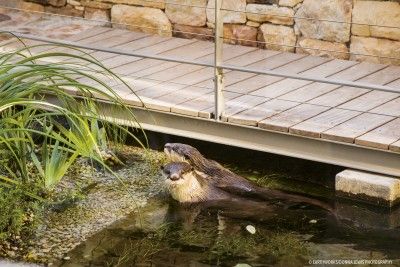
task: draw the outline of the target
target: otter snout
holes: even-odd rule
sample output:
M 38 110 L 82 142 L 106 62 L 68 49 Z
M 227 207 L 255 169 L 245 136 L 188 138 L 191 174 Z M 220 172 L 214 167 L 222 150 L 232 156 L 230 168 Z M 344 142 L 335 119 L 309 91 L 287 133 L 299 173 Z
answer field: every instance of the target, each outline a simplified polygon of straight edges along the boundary
M 182 162 L 172 162 L 165 165 L 166 166 L 161 166 L 162 173 L 166 179 L 168 179 L 172 181 L 176 181 L 180 179 L 183 179 L 183 175 L 188 172 L 192 170 L 192 168 L 189 164 Z

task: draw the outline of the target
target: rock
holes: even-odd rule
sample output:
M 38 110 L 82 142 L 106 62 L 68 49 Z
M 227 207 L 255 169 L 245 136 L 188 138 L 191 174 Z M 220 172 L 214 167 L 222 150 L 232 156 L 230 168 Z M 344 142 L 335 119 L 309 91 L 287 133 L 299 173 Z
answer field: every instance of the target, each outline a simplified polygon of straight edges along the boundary
M 279 2 L 279 0 L 247 0 L 247 4 L 278 4 Z
M 105 9 L 100 9 L 87 7 L 85 8 L 84 17 L 87 19 L 101 21 L 107 21 L 109 22 L 111 20 L 110 15 L 110 11 Z M 107 23 L 106 23 L 104 24 L 109 24 Z
M 115 24 L 114 26 L 143 32 L 152 33 L 158 34 L 162 36 L 172 36 L 172 26 L 167 17 L 161 10 L 153 8 L 143 7 L 138 7 L 123 5 L 114 5 L 111 10 L 111 21 L 114 23 L 131 24 L 126 26 Z
M 173 36 L 181 38 L 185 38 L 189 39 L 193 38 L 201 40 L 212 40 L 214 39 L 213 35 L 214 37 L 213 29 L 208 28 L 204 27 L 187 26 L 185 25 L 174 24 L 173 27 Z
M 302 2 L 304 1 L 302 0 L 280 0 L 279 2 L 279 6 L 293 7 Z
M 247 224 L 246 229 L 250 234 L 255 234 L 256 232 L 256 228 L 252 225 L 248 225 Z
M 355 35 L 369 37 L 378 37 L 391 39 L 396 40 L 400 40 L 400 27 L 399 29 L 400 21 L 400 3 L 390 2 L 364 1 L 355 1 L 353 9 L 353 13 L 352 22 L 365 24 L 376 25 L 388 26 L 390 27 L 383 27 L 353 24 L 351 30 L 352 34 Z M 396 27 L 398 28 L 392 28 L 390 26 Z
M 110 9 L 112 8 L 112 4 L 99 2 L 98 1 L 88 0 L 82 0 L 81 2 L 82 6 L 93 8 L 100 9 Z
M 352 0 L 305 0 L 301 6 L 297 11 L 295 15 L 296 26 L 304 37 L 307 38 L 317 39 L 335 42 L 348 42 L 350 38 L 350 28 L 352 5 Z M 319 21 L 321 20 L 329 20 L 344 22 L 349 22 L 347 23 L 337 23 L 326 21 Z M 303 19 L 301 18 L 314 18 L 319 20 Z
M 374 38 L 368 37 L 362 37 L 352 36 L 350 46 L 350 59 L 352 60 L 367 61 L 377 63 L 384 63 L 389 64 L 400 65 L 400 42 L 383 39 Z M 366 56 L 367 55 L 375 55 L 381 57 L 376 57 Z M 364 55 L 357 55 L 362 54 Z
M 44 12 L 45 10 L 44 6 L 40 4 L 28 2 L 20 2 L 18 8 L 29 11 L 40 12 Z
M 293 16 L 294 16 L 294 12 L 292 9 L 285 7 L 270 6 L 266 5 L 254 4 L 248 4 L 246 7 L 246 14 L 248 19 L 252 21 L 261 22 L 270 22 L 276 24 L 293 25 L 294 21 Z
M 156 0 L 152 1 L 146 0 L 93 0 L 90 2 L 98 2 L 108 4 L 123 4 L 132 6 L 133 5 L 137 6 L 150 7 L 162 9 L 165 9 L 165 0 Z M 84 2 L 88 2 L 90 1 L 86 1 Z
M 165 10 L 165 14 L 167 15 L 171 22 L 175 24 L 179 24 L 191 26 L 204 26 L 206 23 L 206 0 L 174 0 L 173 4 L 166 4 Z M 196 7 L 188 6 L 180 6 L 182 5 L 192 5 Z
M 83 17 L 83 10 L 79 10 L 74 8 L 71 6 L 67 6 L 62 8 L 50 6 L 46 6 L 45 8 L 45 12 L 64 15 L 66 16 Z
M 56 7 L 62 7 L 66 5 L 67 3 L 67 1 L 65 0 L 49 0 L 47 1 L 49 5 Z
M 321 56 L 331 58 L 345 59 L 349 59 L 349 50 L 345 44 L 325 41 L 314 39 L 303 38 L 298 41 L 298 46 L 296 49 L 296 53 L 301 53 L 308 54 L 316 56 Z
M 237 44 L 249 46 L 257 46 L 257 29 L 253 27 L 244 25 L 226 24 L 223 31 L 224 37 L 224 43 Z
M 282 51 L 290 52 L 294 52 L 295 49 L 296 39 L 293 28 L 286 26 L 277 25 L 271 24 L 262 24 L 259 29 L 260 29 L 260 34 L 259 32 L 258 41 L 267 42 L 261 46 L 267 49 Z
M 248 26 L 255 27 L 259 27 L 261 24 L 257 22 L 251 21 L 247 21 L 246 25 Z
M 246 6 L 246 0 L 223 0 L 222 3 L 222 9 L 227 9 L 221 11 L 224 23 L 246 23 L 246 12 L 245 14 Z M 215 13 L 214 15 L 215 9 L 214 10 L 215 4 L 215 0 L 209 0 L 208 2 L 206 11 L 207 17 L 208 22 L 215 23 Z M 227 10 L 236 10 L 234 11 L 225 11 Z
M 67 4 L 75 6 L 81 6 L 81 3 L 79 1 L 75 0 L 67 0 Z

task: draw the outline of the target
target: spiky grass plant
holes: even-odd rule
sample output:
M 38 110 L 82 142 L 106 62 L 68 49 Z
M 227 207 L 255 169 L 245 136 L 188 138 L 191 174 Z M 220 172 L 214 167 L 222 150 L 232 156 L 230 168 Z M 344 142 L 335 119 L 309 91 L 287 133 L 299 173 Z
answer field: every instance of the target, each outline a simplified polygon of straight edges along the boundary
M 1 193 L 14 192 L 15 188 L 24 188 L 23 193 L 28 198 L 37 200 L 42 198 L 32 188 L 32 184 L 44 190 L 49 190 L 59 182 L 78 157 L 85 157 L 107 168 L 103 161 L 101 153 L 108 141 L 118 142 L 121 136 L 129 134 L 126 129 L 104 119 L 99 110 L 99 104 L 92 96 L 99 96 L 116 108 L 122 109 L 134 122 L 135 118 L 130 109 L 125 106 L 118 95 L 104 80 L 105 78 L 114 80 L 129 87 L 123 80 L 106 68 L 98 61 L 79 50 L 71 47 L 61 46 L 38 45 L 29 47 L 23 46 L 17 50 L 0 54 L 0 181 Z M 73 53 L 57 52 L 58 51 L 74 51 Z M 31 51 L 47 51 L 37 54 Z M 0 228 L 0 233 L 6 230 Z

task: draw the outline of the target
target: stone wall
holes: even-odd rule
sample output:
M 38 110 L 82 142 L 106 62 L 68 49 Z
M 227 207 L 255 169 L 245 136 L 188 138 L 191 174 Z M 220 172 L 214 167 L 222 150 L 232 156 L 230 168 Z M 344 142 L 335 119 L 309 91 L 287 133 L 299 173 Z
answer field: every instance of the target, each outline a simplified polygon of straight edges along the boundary
M 222 0 L 225 42 L 266 48 L 276 50 L 324 56 L 343 59 L 361 60 L 400 65 L 400 49 L 400 27 L 400 9 L 400 0 L 385 1 L 357 0 Z M 20 7 L 24 9 L 64 14 L 102 21 L 115 27 L 124 28 L 168 36 L 174 36 L 212 40 L 215 20 L 214 15 L 214 0 L 21 0 Z M 380 57 L 366 56 L 370 54 Z

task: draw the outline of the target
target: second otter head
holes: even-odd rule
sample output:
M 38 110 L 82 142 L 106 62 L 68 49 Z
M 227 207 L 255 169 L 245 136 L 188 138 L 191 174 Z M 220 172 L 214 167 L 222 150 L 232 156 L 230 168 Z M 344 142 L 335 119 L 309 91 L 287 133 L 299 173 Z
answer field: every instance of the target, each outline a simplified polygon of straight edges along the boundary
M 184 144 L 180 143 L 167 143 L 164 147 L 164 151 L 169 159 L 173 161 L 180 162 L 186 162 L 190 164 L 195 166 L 205 160 L 205 159 L 201 153 L 195 148 L 189 145 Z

